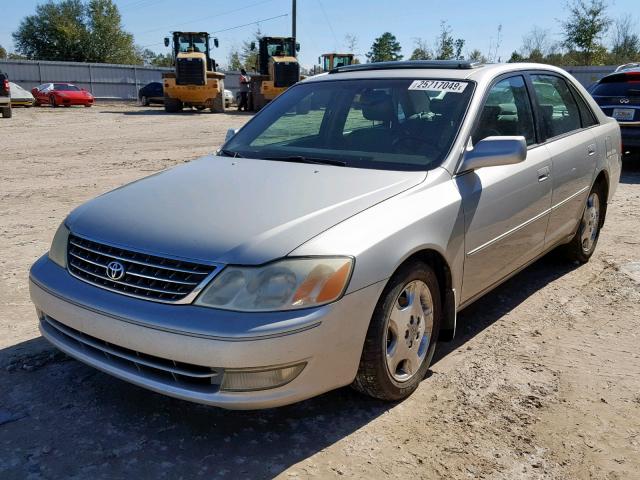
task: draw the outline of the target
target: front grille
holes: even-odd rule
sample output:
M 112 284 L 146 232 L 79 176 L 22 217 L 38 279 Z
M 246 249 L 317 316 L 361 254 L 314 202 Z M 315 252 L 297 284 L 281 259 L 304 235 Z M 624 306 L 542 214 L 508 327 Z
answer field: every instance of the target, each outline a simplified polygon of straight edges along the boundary
M 222 380 L 223 370 L 219 369 L 170 360 L 129 349 L 116 345 L 86 334 L 67 326 L 48 316 L 44 315 L 41 321 L 42 328 L 48 335 L 68 349 L 72 355 L 73 351 L 81 352 L 88 356 L 97 363 L 105 363 L 127 373 L 143 378 L 149 378 L 168 385 L 177 386 L 194 391 L 209 393 L 217 391 Z
M 177 78 L 176 83 L 179 85 L 206 85 L 205 69 L 201 58 L 178 58 L 176 64 L 176 76 Z
M 300 75 L 300 67 L 298 62 L 278 62 L 274 64 L 274 87 L 290 87 L 299 81 Z
M 115 247 L 71 235 L 68 246 L 68 268 L 71 274 L 89 283 L 103 288 L 139 298 L 168 303 L 175 303 L 184 300 L 215 272 L 217 267 L 161 257 Z M 108 276 L 108 265 L 112 262 L 117 262 L 124 268 L 124 275 L 116 280 Z

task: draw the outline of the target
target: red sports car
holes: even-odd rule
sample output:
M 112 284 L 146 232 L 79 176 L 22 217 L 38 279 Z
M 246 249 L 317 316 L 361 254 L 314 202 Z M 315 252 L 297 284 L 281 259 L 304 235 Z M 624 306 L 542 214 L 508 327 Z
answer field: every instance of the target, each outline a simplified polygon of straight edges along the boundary
M 39 106 L 43 104 L 48 104 L 54 107 L 63 106 L 68 107 L 72 105 L 83 105 L 90 108 L 94 103 L 94 99 L 93 95 L 84 89 L 69 83 L 46 83 L 32 89 L 32 93 L 35 99 L 35 105 Z

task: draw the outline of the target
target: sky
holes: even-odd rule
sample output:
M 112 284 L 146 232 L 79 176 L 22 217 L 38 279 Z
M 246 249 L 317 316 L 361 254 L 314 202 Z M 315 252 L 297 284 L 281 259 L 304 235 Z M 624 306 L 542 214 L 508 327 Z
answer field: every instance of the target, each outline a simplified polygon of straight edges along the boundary
M 560 19 L 565 18 L 564 0 L 457 0 L 452 3 L 432 0 L 297 0 L 297 38 L 302 47 L 299 56 L 302 65 L 308 68 L 315 64 L 320 54 L 332 51 L 345 51 L 345 35 L 355 35 L 358 41 L 355 51 L 363 62 L 374 39 L 386 31 L 393 33 L 401 44 L 403 53 L 408 59 L 418 38 L 425 39 L 432 48 L 442 20 L 447 21 L 452 28 L 454 37 L 466 39 L 465 53 L 477 48 L 486 55 L 495 49 L 498 38 L 498 26 L 502 25 L 498 53 L 500 59 L 505 62 L 522 43 L 522 37 L 535 26 L 547 29 L 555 40 L 560 40 Z M 171 30 L 183 30 L 215 32 L 221 46 L 212 54 L 217 62 L 224 66 L 231 51 L 240 48 L 243 41 L 252 37 L 258 26 L 266 36 L 289 36 L 291 32 L 291 0 L 115 0 L 121 11 L 124 28 L 134 35 L 137 44 L 159 53 L 167 53 L 162 40 Z M 10 51 L 14 50 L 11 35 L 23 17 L 33 13 L 37 4 L 44 2 L 35 0 L 0 0 L 0 44 Z M 638 0 L 610 0 L 609 17 L 631 16 L 636 23 L 639 19 Z

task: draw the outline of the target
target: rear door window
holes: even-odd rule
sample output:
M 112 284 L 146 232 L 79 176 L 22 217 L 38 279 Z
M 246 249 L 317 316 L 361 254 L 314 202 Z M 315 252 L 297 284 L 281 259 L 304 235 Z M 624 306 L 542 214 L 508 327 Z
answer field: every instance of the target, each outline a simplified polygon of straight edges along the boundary
M 540 108 L 542 129 L 547 139 L 556 137 L 577 130 L 581 128 L 581 120 L 578 106 L 565 80 L 559 77 L 551 75 L 532 74 L 531 78 Z

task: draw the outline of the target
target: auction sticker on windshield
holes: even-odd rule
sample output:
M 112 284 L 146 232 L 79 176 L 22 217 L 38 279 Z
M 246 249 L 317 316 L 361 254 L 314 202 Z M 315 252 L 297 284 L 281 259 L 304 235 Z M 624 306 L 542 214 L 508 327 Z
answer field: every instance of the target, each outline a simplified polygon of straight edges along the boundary
M 420 90 L 442 92 L 462 93 L 467 88 L 468 82 L 437 80 L 416 80 L 409 86 L 409 90 Z

